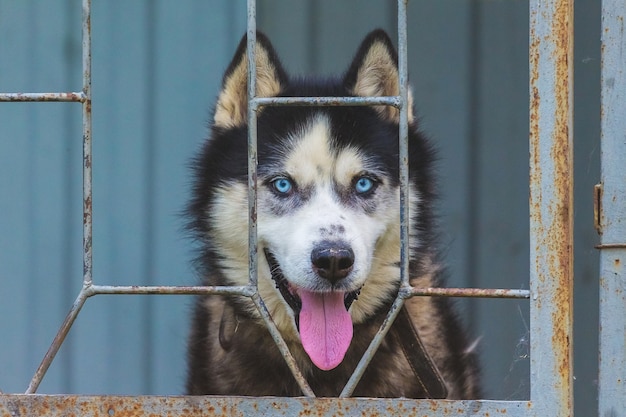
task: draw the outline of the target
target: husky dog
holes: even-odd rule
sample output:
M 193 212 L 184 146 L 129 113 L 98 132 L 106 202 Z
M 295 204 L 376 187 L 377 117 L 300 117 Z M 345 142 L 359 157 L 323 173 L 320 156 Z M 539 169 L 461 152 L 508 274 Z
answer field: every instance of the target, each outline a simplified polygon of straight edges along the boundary
M 324 107 L 280 106 L 262 108 L 258 114 L 258 291 L 302 373 L 317 396 L 338 396 L 389 310 L 400 286 L 400 204 L 398 151 L 399 111 L 392 107 Z M 198 264 L 204 285 L 246 285 L 248 281 L 247 123 L 247 57 L 245 36 L 225 73 L 213 117 L 211 135 L 194 162 L 195 182 L 188 210 L 190 226 L 200 244 Z M 479 396 L 477 359 L 447 298 L 414 297 L 407 300 L 403 309 L 405 325 L 387 334 L 355 390 L 354 396 L 470 399 Z M 296 396 L 303 395 L 250 298 L 239 296 L 211 295 L 198 297 L 189 341 L 187 393 L 191 394 Z M 256 49 L 256 92 L 259 97 L 328 96 L 390 96 L 399 94 L 398 56 L 388 36 L 380 29 L 365 37 L 344 77 L 328 80 L 289 78 L 268 39 L 259 32 Z M 434 151 L 418 128 L 416 118 L 409 109 L 410 215 L 410 283 L 418 288 L 440 286 L 443 272 L 439 259 L 433 210 L 435 192 L 432 178 Z M 434 396 L 427 388 L 438 383 L 444 388 Z

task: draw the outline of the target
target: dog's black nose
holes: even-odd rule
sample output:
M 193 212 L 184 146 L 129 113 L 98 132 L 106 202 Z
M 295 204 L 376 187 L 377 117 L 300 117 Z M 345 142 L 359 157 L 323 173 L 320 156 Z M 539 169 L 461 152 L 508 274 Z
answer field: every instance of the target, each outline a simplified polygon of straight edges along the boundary
M 345 278 L 351 272 L 354 262 L 354 253 L 348 244 L 341 242 L 324 242 L 312 250 L 311 257 L 312 264 L 318 275 L 334 284 L 341 279 Z

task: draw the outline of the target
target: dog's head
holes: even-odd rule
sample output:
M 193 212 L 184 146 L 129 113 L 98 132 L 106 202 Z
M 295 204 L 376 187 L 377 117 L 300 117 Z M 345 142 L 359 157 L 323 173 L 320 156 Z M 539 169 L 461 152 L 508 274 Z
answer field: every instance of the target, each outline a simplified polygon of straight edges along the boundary
M 399 261 L 398 110 L 392 107 L 277 107 L 262 108 L 258 115 L 258 201 L 259 291 L 279 328 L 287 339 L 299 339 L 314 364 L 322 369 L 332 369 L 340 363 L 351 342 L 353 323 L 365 321 L 393 299 L 399 284 Z M 226 73 L 215 110 L 212 137 L 198 163 L 199 181 L 196 185 L 196 199 L 192 203 L 192 213 L 211 254 L 213 268 L 218 268 L 227 284 L 246 284 L 248 275 L 247 145 L 247 57 L 244 37 Z M 344 77 L 338 80 L 290 80 L 266 37 L 258 33 L 256 51 L 257 95 L 263 97 L 286 96 L 393 96 L 399 93 L 397 55 L 388 36 L 379 29 L 366 37 Z M 425 186 L 432 152 L 414 127 L 413 114 L 409 110 L 411 163 L 420 167 L 411 171 L 411 247 L 414 254 L 423 242 L 419 223 L 426 221 L 423 197 L 430 192 Z

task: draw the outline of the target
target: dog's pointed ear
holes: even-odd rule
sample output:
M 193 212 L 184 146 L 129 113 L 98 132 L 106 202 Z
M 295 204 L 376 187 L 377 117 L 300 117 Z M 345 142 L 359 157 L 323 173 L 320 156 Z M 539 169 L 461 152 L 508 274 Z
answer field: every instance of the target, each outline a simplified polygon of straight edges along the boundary
M 248 106 L 247 87 L 247 71 L 248 67 L 247 48 L 247 37 L 244 35 L 231 62 L 224 75 L 221 92 L 219 93 L 214 116 L 214 126 L 228 128 L 241 126 L 247 123 L 247 110 Z M 256 91 L 257 97 L 272 97 L 277 96 L 287 83 L 288 79 L 274 49 L 266 36 L 257 31 L 256 42 Z
M 388 35 L 381 29 L 377 29 L 368 34 L 361 44 L 349 69 L 344 78 L 344 86 L 355 96 L 369 97 L 376 96 L 394 96 L 399 95 L 399 78 L 397 53 Z M 399 110 L 390 106 L 375 106 L 381 117 L 399 123 Z M 408 91 L 408 121 L 413 122 L 413 102 L 411 90 Z

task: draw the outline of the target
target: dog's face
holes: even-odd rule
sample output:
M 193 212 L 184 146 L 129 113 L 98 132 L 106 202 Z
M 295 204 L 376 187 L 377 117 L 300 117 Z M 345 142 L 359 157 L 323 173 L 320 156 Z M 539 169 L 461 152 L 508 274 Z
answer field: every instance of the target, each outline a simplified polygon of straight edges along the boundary
M 262 109 L 258 116 L 258 201 L 259 291 L 274 320 L 286 339 L 299 340 L 315 365 L 322 369 L 332 369 L 340 363 L 350 344 L 354 323 L 364 321 L 395 296 L 399 281 L 398 109 L 380 106 L 375 108 L 357 107 L 314 108 L 310 107 L 270 107 Z M 212 143 L 205 165 L 221 179 L 212 181 L 208 202 L 204 201 L 208 236 L 222 274 L 231 285 L 246 285 L 248 278 L 248 213 L 246 171 L 247 99 L 246 94 L 247 62 L 244 39 L 225 75 L 215 112 Z M 386 35 L 378 30 L 365 39 L 343 80 L 339 82 L 290 82 L 267 39 L 259 34 L 257 48 L 257 95 L 262 96 L 386 96 L 399 94 L 396 53 Z M 414 182 L 411 191 L 411 220 L 419 216 L 420 191 Z M 421 238 L 411 226 L 411 247 L 417 247 Z

